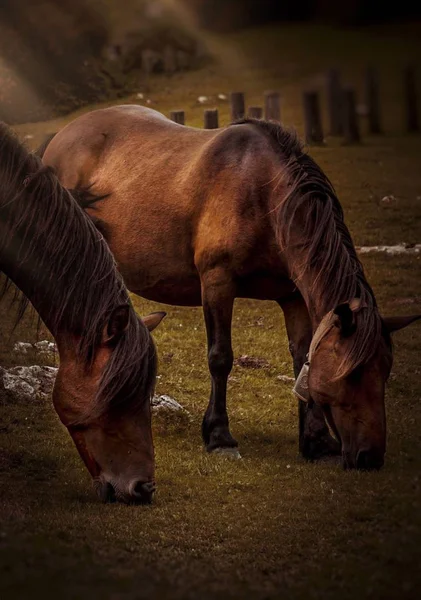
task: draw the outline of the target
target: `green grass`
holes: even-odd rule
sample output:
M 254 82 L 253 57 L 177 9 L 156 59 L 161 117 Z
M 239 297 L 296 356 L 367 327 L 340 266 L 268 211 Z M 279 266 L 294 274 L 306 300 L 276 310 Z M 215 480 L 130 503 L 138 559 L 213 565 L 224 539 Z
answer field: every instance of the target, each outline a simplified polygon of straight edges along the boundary
M 344 472 L 334 463 L 307 464 L 297 456 L 297 410 L 289 385 L 278 380 L 275 375 L 292 373 L 282 316 L 276 304 L 243 300 L 236 302 L 233 327 L 234 355 L 248 354 L 268 359 L 268 369 L 233 368 L 228 400 L 232 431 L 240 444 L 242 462 L 207 456 L 201 448 L 200 425 L 209 392 L 204 327 L 200 309 L 167 307 L 168 316 L 154 335 L 161 359 L 157 392 L 170 394 L 188 409 L 192 419 L 157 414 L 154 419 L 158 492 L 152 507 L 107 506 L 97 503 L 84 468 L 69 438 L 49 404 L 11 403 L 0 405 L 0 600 L 97 598 L 132 600 L 144 598 L 245 598 L 402 599 L 418 598 L 421 587 L 421 443 L 420 324 L 395 335 L 395 361 L 387 396 L 389 438 L 385 469 L 375 474 Z M 180 75 L 171 80 L 171 94 L 166 95 L 164 79 L 158 78 L 150 86 L 159 108 L 188 107 L 190 122 L 199 125 L 203 108 L 193 106 L 198 94 L 216 94 L 241 85 L 254 101 L 266 87 L 282 86 L 286 99 L 284 110 L 286 122 L 300 123 L 299 95 L 304 81 L 319 71 L 335 56 L 351 79 L 369 56 L 386 72 L 404 63 L 415 49 L 410 35 L 392 40 L 385 32 L 370 41 L 371 33 L 336 33 L 328 30 L 292 27 L 236 34 L 223 42 L 242 49 L 243 72 L 222 68 Z M 398 127 L 400 104 L 398 96 L 386 96 L 388 136 L 369 140 L 360 148 L 343 147 L 336 141 L 311 153 L 334 181 L 356 244 L 420 242 L 421 178 L 419 167 L 421 139 L 402 136 Z M 420 256 L 363 256 L 366 271 L 384 314 L 421 312 Z M 11 353 L 12 341 L 34 339 L 33 326 L 26 320 L 9 340 L 10 311 L 5 303 L 0 307 L 2 344 L 0 364 L 17 364 L 19 358 Z M 19 132 L 39 136 L 51 130 L 51 123 L 19 127 Z M 159 305 L 135 298 L 138 310 L 145 315 Z M 393 193 L 396 203 L 384 204 L 380 199 Z M 343 36 L 350 45 L 338 44 Z

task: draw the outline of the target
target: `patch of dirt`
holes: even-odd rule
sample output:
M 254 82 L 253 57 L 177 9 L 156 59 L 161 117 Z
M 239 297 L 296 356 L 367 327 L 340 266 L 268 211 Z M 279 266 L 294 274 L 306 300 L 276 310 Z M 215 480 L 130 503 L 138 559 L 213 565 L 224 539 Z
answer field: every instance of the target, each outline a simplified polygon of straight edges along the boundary
M 270 368 L 270 363 L 266 359 L 247 355 L 244 355 L 234 360 L 234 365 L 245 368 L 258 369 Z

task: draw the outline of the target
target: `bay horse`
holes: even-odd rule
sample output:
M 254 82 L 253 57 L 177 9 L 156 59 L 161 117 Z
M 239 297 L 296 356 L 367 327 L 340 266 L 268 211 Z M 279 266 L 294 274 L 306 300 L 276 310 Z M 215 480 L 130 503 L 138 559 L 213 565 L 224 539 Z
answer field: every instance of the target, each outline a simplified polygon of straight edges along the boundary
M 295 134 L 277 123 L 247 119 L 218 130 L 202 130 L 177 124 L 150 108 L 126 105 L 92 111 L 71 122 L 40 149 L 45 164 L 54 168 L 63 186 L 71 189 L 108 242 L 129 290 L 144 297 L 162 303 L 190 306 L 202 305 L 207 333 L 211 392 L 201 431 L 207 451 L 238 448 L 230 432 L 226 404 L 227 380 L 233 364 L 231 325 L 234 300 L 238 297 L 276 301 L 283 309 L 296 378 L 306 368 L 308 387 L 299 393 L 299 449 L 308 460 L 341 450 L 344 468 L 378 469 L 383 465 L 386 444 L 385 387 L 392 364 L 391 332 L 408 325 L 421 315 L 382 320 L 344 220 L 341 206 L 329 179 L 305 151 Z M 328 426 L 333 430 L 337 440 L 330 436 Z M 305 365 L 308 352 L 311 364 Z
M 104 239 L 68 191 L 62 186 L 51 168 L 43 166 L 40 159 L 28 153 L 4 123 L 0 123 L 0 270 L 6 277 L 1 296 L 14 283 L 24 295 L 19 312 L 21 317 L 29 300 L 57 341 L 60 363 L 53 391 L 53 403 L 61 421 L 67 428 L 102 500 L 119 500 L 129 503 L 150 503 L 154 490 L 154 454 L 151 426 L 150 399 L 153 392 L 156 374 L 156 352 L 150 333 L 163 317 L 163 313 L 149 315 L 143 323 L 136 314 L 113 257 Z

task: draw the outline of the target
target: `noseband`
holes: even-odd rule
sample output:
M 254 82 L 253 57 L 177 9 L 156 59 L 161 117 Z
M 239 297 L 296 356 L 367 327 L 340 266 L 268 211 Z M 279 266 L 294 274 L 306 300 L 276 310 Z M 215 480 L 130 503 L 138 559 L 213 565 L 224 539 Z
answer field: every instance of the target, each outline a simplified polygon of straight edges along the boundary
M 332 313 L 328 313 L 321 321 L 314 334 L 310 345 L 309 352 L 306 356 L 306 361 L 303 365 L 297 378 L 294 386 L 293 391 L 299 399 L 305 402 L 309 402 L 311 398 L 309 391 L 308 378 L 311 359 L 321 340 L 331 329 L 333 325 L 329 326 L 327 325 L 327 321 L 330 317 Z

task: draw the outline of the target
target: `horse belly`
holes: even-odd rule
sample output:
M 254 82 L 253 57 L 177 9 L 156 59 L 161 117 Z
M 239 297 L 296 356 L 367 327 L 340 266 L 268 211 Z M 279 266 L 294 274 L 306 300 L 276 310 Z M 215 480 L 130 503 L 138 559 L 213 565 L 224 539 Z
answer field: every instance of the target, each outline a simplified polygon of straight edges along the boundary
M 201 306 L 201 287 L 199 277 L 188 277 L 178 278 L 173 276 L 158 280 L 153 286 L 147 287 L 133 291 L 146 299 L 166 304 L 181 306 Z
M 130 291 L 150 300 L 167 304 L 183 306 L 201 306 L 201 286 L 199 276 L 193 264 L 188 260 L 174 260 L 174 255 L 168 257 L 165 253 L 150 255 L 145 254 L 130 257 L 119 257 L 119 252 L 115 251 L 116 260 L 125 282 Z
M 290 295 L 294 290 L 294 284 L 289 278 L 267 273 L 256 272 L 243 279 L 238 282 L 238 297 L 260 300 L 280 300 Z

